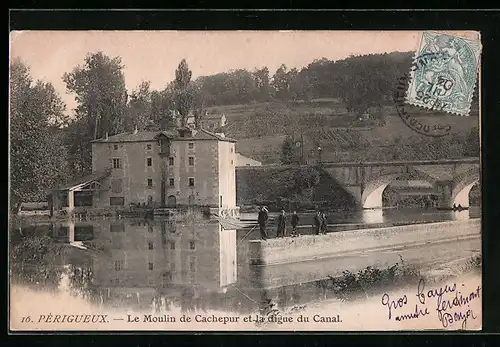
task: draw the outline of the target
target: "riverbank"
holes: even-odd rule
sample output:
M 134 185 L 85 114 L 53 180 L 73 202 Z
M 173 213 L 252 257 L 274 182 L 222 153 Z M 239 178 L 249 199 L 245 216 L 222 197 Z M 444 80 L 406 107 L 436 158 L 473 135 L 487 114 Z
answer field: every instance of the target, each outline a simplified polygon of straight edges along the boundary
M 418 283 L 380 291 L 366 296 L 353 302 L 334 299 L 311 303 L 303 306 L 274 310 L 274 314 L 267 314 L 257 311 L 247 315 L 233 314 L 229 311 L 212 310 L 183 313 L 179 306 L 173 306 L 167 311 L 142 310 L 138 311 L 126 308 L 107 309 L 97 304 L 91 304 L 84 298 L 74 296 L 66 292 L 51 293 L 36 291 L 23 287 L 11 287 L 10 321 L 12 330 L 26 330 L 69 331 L 73 330 L 96 331 L 121 330 L 126 331 L 168 330 L 173 331 L 355 331 L 394 330 L 455 330 L 459 329 L 480 330 L 482 325 L 481 310 L 482 293 L 481 276 L 478 270 L 472 270 L 464 273 L 446 278 L 422 277 Z M 439 303 L 450 302 L 446 311 L 439 309 Z

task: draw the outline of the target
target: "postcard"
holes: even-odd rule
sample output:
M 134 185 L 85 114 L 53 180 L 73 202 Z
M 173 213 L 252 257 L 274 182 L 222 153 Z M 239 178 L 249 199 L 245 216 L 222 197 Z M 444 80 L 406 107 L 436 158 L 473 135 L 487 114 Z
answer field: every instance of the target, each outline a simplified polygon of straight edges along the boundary
M 9 288 L 11 333 L 74 331 L 369 331 L 482 330 L 480 133 L 481 39 L 479 31 L 420 31 L 13 31 L 10 35 L 9 154 Z

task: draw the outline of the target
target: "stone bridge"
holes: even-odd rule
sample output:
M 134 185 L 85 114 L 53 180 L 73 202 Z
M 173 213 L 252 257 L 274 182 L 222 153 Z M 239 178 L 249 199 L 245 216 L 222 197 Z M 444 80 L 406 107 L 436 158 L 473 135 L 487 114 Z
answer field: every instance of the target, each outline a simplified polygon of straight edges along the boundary
M 352 195 L 360 207 L 368 209 L 382 208 L 382 194 L 385 188 L 394 180 L 421 180 L 430 183 L 439 197 L 439 207 L 445 209 L 451 208 L 454 204 L 469 207 L 469 193 L 473 186 L 480 182 L 480 165 L 479 158 L 464 158 L 464 159 L 408 161 L 366 162 L 356 162 L 336 163 L 324 162 L 319 165 L 325 171 L 347 191 Z M 266 166 L 258 167 L 240 167 L 236 170 L 265 170 Z M 275 168 L 278 166 L 267 166 Z

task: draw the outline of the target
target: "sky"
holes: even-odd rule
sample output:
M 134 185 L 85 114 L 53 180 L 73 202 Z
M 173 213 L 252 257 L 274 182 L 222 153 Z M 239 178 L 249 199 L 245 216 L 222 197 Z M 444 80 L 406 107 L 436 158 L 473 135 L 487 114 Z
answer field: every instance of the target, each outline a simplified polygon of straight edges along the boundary
M 150 81 L 152 89 L 162 89 L 175 77 L 175 68 L 184 57 L 193 73 L 193 78 L 243 68 L 251 70 L 265 66 L 269 68 L 272 75 L 283 62 L 289 68 L 295 67 L 300 69 L 315 60 L 324 57 L 334 61 L 353 55 L 399 51 L 404 52 L 417 50 L 418 32 L 412 31 L 207 31 L 18 31 L 10 34 L 10 58 L 19 57 L 30 67 L 32 78 L 52 83 L 67 106 L 69 111 L 76 106 L 73 95 L 68 95 L 62 77 L 65 72 L 69 72 L 78 65 L 83 65 L 86 54 L 101 51 L 110 57 L 120 56 L 124 65 L 125 82 L 129 93 L 143 81 Z

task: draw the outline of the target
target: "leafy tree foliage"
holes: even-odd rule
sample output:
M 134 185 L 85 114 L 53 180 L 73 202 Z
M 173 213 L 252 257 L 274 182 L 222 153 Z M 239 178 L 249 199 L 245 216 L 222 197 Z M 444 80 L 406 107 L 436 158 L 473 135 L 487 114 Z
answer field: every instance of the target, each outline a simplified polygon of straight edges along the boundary
M 22 201 L 44 201 L 49 190 L 66 179 L 68 175 L 67 164 L 67 153 L 63 142 L 62 133 L 58 127 L 62 126 L 67 123 L 67 118 L 64 114 L 65 106 L 51 84 L 33 80 L 27 67 L 21 60 L 14 60 L 10 65 L 10 88 L 11 92 L 10 105 L 10 182 L 11 202 L 13 206 Z
M 72 170 L 78 175 L 89 173 L 91 169 L 91 145 L 89 141 L 100 138 L 104 138 L 106 133 L 113 135 L 124 131 L 126 126 L 132 126 L 126 122 L 127 108 L 127 92 L 123 72 L 123 67 L 120 57 L 110 58 L 102 52 L 88 54 L 85 58 L 83 66 L 77 66 L 69 73 L 64 74 L 63 79 L 69 92 L 74 94 L 78 105 L 75 111 L 75 118 L 71 128 L 70 133 L 77 135 L 72 141 L 70 155 L 81 160 L 73 164 Z
M 281 160 L 282 164 L 297 164 L 299 159 L 297 153 L 297 149 L 293 140 L 291 137 L 286 137 L 284 141 L 283 142 L 282 147 Z
M 69 73 L 65 73 L 63 77 L 68 92 L 75 94 L 78 105 L 76 109 L 76 114 L 77 118 L 83 118 L 88 125 L 87 137 L 94 139 L 103 138 L 105 133 L 114 134 L 122 132 L 124 128 L 124 121 L 127 99 L 127 92 L 124 79 L 123 68 L 120 57 L 111 58 L 107 56 L 102 52 L 99 52 L 86 55 L 84 66 L 77 66 Z

